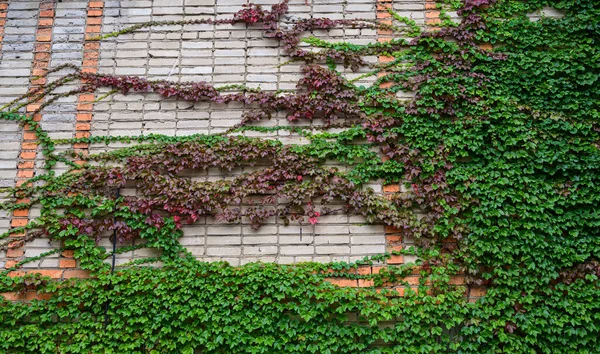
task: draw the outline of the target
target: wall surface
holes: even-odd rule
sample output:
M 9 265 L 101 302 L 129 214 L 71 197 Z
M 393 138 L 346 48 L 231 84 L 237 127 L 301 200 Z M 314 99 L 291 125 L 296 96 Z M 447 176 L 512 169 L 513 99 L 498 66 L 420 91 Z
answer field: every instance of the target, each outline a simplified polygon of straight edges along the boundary
M 241 25 L 182 25 L 151 27 L 96 42 L 89 37 L 113 32 L 142 22 L 207 18 L 217 19 L 230 18 L 247 0 L 63 1 L 0 1 L 0 106 L 5 104 L 34 88 L 57 79 L 69 71 L 48 72 L 63 64 L 72 64 L 92 73 L 130 75 L 175 81 L 204 81 L 216 85 L 242 84 L 264 90 L 293 90 L 300 76 L 300 65 L 289 61 L 276 41 L 264 38 L 260 27 Z M 367 225 L 360 216 L 333 215 L 324 217 L 315 225 L 284 225 L 275 219 L 255 231 L 245 224 L 223 224 L 207 218 L 185 228 L 182 243 L 200 260 L 228 260 L 233 265 L 256 261 L 290 263 L 313 260 L 323 262 L 342 260 L 350 261 L 372 254 L 379 254 L 409 242 L 385 231 L 384 225 Z M 245 107 L 239 104 L 221 105 L 204 102 L 195 103 L 162 98 L 153 94 L 112 94 L 101 90 L 94 94 L 81 94 L 61 99 L 47 107 L 36 118 L 53 139 L 94 136 L 114 136 L 160 134 L 175 136 L 219 133 L 240 122 Z M 385 6 L 392 6 L 400 15 L 414 19 L 420 25 L 435 24 L 436 10 L 424 0 L 291 0 L 288 14 L 281 20 L 283 27 L 299 18 L 365 19 L 391 21 Z M 14 186 L 40 172 L 41 158 L 33 135 L 15 122 L 0 121 L 0 188 Z M 341 28 L 307 34 L 331 41 L 346 41 L 359 44 L 389 40 L 383 30 Z M 9 267 L 24 257 L 36 256 L 56 246 L 45 239 L 35 239 L 23 248 L 0 253 L 0 266 Z M 0 212 L 0 233 L 24 224 L 39 213 L 34 209 L 29 211 Z M 77 267 L 68 253 L 25 264 L 29 268 L 60 269 Z M 286 131 L 275 133 L 248 132 L 244 135 L 277 139 L 287 144 L 303 144 L 305 140 Z M 103 144 L 60 146 L 95 153 L 122 146 L 116 143 L 109 146 Z M 211 170 L 192 178 L 210 181 L 230 177 L 244 170 L 233 171 L 230 175 Z M 287 125 L 285 112 L 261 124 L 268 126 Z M 147 255 L 147 250 L 120 254 L 119 263 Z M 394 192 L 393 188 L 384 189 L 380 182 L 368 186 L 380 192 Z M 365 73 L 367 68 L 343 74 L 350 79 Z M 375 77 L 360 79 L 359 84 L 370 85 Z M 22 113 L 35 111 L 35 104 L 21 108 Z M 267 7 L 277 2 L 272 0 L 256 0 Z M 64 91 L 77 88 L 78 82 L 60 89 Z M 386 59 L 374 57 L 369 59 L 372 63 Z M 109 248 L 110 241 L 105 237 L 102 244 Z M 122 191 L 135 195 L 135 189 Z M 65 167 L 57 166 L 57 172 L 64 171 Z

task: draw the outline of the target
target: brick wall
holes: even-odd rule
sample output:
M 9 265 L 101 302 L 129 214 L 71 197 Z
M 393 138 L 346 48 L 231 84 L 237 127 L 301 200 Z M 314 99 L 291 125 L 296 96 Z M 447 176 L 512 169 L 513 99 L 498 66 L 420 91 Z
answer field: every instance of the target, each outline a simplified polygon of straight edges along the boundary
M 285 64 L 288 60 L 275 41 L 263 38 L 261 29 L 241 25 L 194 25 L 153 27 L 97 42 L 89 38 L 147 21 L 176 20 L 203 18 L 230 18 L 246 0 L 174 0 L 100 1 L 66 0 L 60 2 L 33 0 L 14 1 L 0 1 L 0 104 L 4 104 L 33 88 L 56 79 L 65 73 L 46 73 L 53 68 L 66 63 L 82 66 L 86 72 L 131 75 L 176 81 L 206 81 L 216 85 L 241 84 L 266 90 L 293 89 L 300 76 L 300 65 L 296 63 Z M 350 261 L 404 247 L 412 243 L 395 230 L 381 225 L 367 225 L 360 216 L 332 215 L 321 218 L 316 226 L 283 225 L 273 220 L 256 231 L 244 224 L 220 224 L 209 218 L 185 227 L 182 242 L 197 258 L 205 260 L 226 260 L 235 265 L 256 261 L 290 263 L 313 260 L 323 262 L 341 260 Z M 161 98 L 153 94 L 113 94 L 97 101 L 109 91 L 101 90 L 95 94 L 82 94 L 58 100 L 35 117 L 52 138 L 134 135 L 155 133 L 175 136 L 218 133 L 239 122 L 245 107 L 239 104 L 221 105 L 203 102 L 193 103 Z M 283 23 L 306 17 L 361 18 L 392 21 L 385 8 L 390 6 L 403 16 L 412 18 L 424 26 L 435 26 L 437 16 L 429 1 L 416 0 L 293 0 Z M 41 160 L 33 134 L 12 122 L 0 121 L 0 187 L 12 186 L 40 172 Z M 365 29 L 337 29 L 329 31 L 316 31 L 311 34 L 327 40 L 360 43 L 390 40 L 390 32 Z M 68 252 L 24 265 L 25 270 L 42 269 L 54 277 L 79 275 L 77 270 L 62 271 L 67 268 L 77 268 L 72 256 Z M 59 245 L 49 243 L 47 239 L 36 239 L 21 249 L 0 253 L 0 266 L 9 267 L 22 258 L 37 255 Z M 36 209 L 0 214 L 0 233 L 22 224 L 39 213 Z M 285 143 L 305 143 L 304 139 L 284 131 L 272 134 L 249 132 L 245 135 L 281 140 Z M 58 148 L 95 153 L 122 146 L 122 144 L 77 144 Z M 119 255 L 118 263 L 150 255 L 149 249 Z M 205 181 L 233 176 L 210 170 L 206 174 L 193 177 Z M 397 185 L 389 186 L 373 183 L 370 187 L 382 193 L 395 193 L 401 188 Z M 269 126 L 289 124 L 282 113 L 263 124 Z M 355 73 L 345 72 L 346 78 L 355 78 L 366 70 Z M 396 255 L 390 262 L 396 264 L 407 260 Z M 370 62 L 387 61 L 385 57 L 372 57 Z M 373 82 L 374 77 L 359 81 L 367 86 Z M 257 0 L 260 4 L 271 5 L 275 0 Z M 35 111 L 35 104 L 22 111 Z M 101 245 L 111 247 L 106 237 Z M 57 172 L 65 171 L 65 166 L 57 166 Z M 137 193 L 132 188 L 123 194 Z

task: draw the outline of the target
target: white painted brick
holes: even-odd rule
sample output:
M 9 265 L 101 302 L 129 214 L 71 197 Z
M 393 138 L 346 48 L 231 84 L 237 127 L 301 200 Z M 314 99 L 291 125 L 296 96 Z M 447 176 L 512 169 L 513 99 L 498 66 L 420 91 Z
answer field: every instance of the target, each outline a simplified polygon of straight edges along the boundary
M 280 254 L 283 255 L 302 255 L 313 254 L 315 250 L 314 251 L 314 246 L 296 245 L 294 246 L 281 246 L 280 249 Z

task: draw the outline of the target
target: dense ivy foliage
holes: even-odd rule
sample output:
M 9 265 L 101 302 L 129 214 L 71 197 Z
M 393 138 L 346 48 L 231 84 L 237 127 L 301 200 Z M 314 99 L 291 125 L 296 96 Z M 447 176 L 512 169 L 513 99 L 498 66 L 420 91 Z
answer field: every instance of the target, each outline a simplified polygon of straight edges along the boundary
M 291 26 L 278 25 L 288 3 L 277 4 L 269 11 L 250 4 L 224 23 L 264 27 L 266 36 L 280 40 L 291 60 L 305 62 L 305 75 L 294 92 L 266 92 L 237 85 L 218 88 L 205 83 L 174 83 L 131 77 L 85 74 L 72 66 L 68 75 L 5 106 L 2 118 L 20 122 L 36 132 L 45 155 L 47 171 L 8 191 L 15 199 L 1 205 L 6 211 L 41 205 L 43 214 L 28 225 L 0 235 L 1 248 L 19 247 L 38 236 L 61 240 L 62 247 L 49 253 L 73 249 L 82 269 L 91 271 L 92 279 L 58 281 L 17 271 L 18 265 L 0 274 L 0 292 L 36 292 L 53 296 L 23 304 L 0 300 L 0 349 L 10 352 L 201 352 L 424 353 L 600 353 L 600 89 L 600 4 L 594 0 L 449 0 L 440 2 L 442 28 L 424 32 L 412 21 L 393 13 L 394 23 L 384 28 L 397 35 L 391 42 L 356 45 L 299 37 L 306 31 L 338 27 L 381 28 L 371 21 L 300 20 Z M 239 267 L 196 261 L 178 241 L 182 226 L 206 215 L 227 222 L 247 222 L 256 228 L 272 217 L 287 223 L 317 223 L 321 214 L 352 213 L 393 226 L 416 238 L 418 247 L 400 251 L 417 256 L 419 261 L 398 266 L 382 266 L 376 274 L 361 274 L 357 268 L 386 260 L 387 254 L 352 263 L 280 265 L 256 263 Z M 58 98 L 83 92 L 94 92 L 101 86 L 116 92 L 153 92 L 187 101 L 242 102 L 250 107 L 241 124 L 220 135 L 177 138 L 153 135 L 140 137 L 96 137 L 53 142 L 32 118 L 17 113 L 26 103 L 46 99 L 40 110 Z M 131 262 L 111 272 L 110 252 L 97 244 L 109 231 L 117 235 L 117 253 L 142 248 L 156 249 L 156 256 Z M 55 144 L 113 142 L 141 143 L 91 156 L 55 152 Z M 309 144 L 284 146 L 273 141 L 235 136 L 248 130 L 263 131 L 287 130 L 309 140 Z M 262 167 L 227 181 L 195 182 L 185 172 L 218 168 L 225 171 L 252 166 Z M 370 65 L 378 81 L 370 87 L 357 86 L 337 73 L 338 64 L 355 69 Z M 404 183 L 408 191 L 386 198 L 362 187 L 375 179 Z M 475 302 L 468 302 L 464 286 L 453 285 L 457 275 L 466 275 L 467 287 L 486 285 L 487 295 Z M 293 126 L 264 128 L 251 125 L 283 110 Z M 324 281 L 332 276 L 372 282 L 369 288 L 341 288 Z M 534 22 L 527 15 L 551 6 L 562 14 L 559 18 L 543 17 Z M 362 59 L 365 55 L 387 55 L 394 59 L 384 64 L 369 64 Z M 141 192 L 138 196 L 118 196 L 117 189 L 136 185 Z M 151 22 L 105 36 L 112 37 L 148 26 L 178 23 Z M 52 169 L 59 161 L 72 169 L 58 177 Z M 82 79 L 79 89 L 63 93 L 59 87 Z M 395 97 L 401 90 L 416 93 L 409 102 Z M 406 276 L 419 274 L 419 285 L 411 288 Z M 347 167 L 342 171 L 325 164 L 329 159 Z M 456 10 L 462 22 L 452 22 L 447 11 Z M 9 237 L 27 229 L 26 238 Z M 301 41 L 321 50 L 304 50 Z M 482 50 L 482 44 L 493 44 L 493 50 Z M 331 133 L 329 128 L 345 128 L 341 133 Z

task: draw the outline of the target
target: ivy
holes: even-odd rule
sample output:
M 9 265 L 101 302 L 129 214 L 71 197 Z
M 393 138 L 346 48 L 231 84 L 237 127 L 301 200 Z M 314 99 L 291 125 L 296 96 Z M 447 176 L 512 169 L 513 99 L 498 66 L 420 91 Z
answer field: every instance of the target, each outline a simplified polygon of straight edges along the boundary
M 142 23 L 96 39 L 101 40 L 155 26 L 200 23 L 261 25 L 266 37 L 278 40 L 289 59 L 305 64 L 297 90 L 269 92 L 237 85 L 218 87 L 202 82 L 152 81 L 137 77 L 89 74 L 72 65 L 55 68 L 66 75 L 3 106 L 0 118 L 17 122 L 36 134 L 48 169 L 20 186 L 3 190 L 9 198 L 0 208 L 10 211 L 39 205 L 42 214 L 26 226 L 0 235 L 0 249 L 16 248 L 40 236 L 61 242 L 61 246 L 0 273 L 0 293 L 39 294 L 41 299 L 14 303 L 0 297 L 0 349 L 9 352 L 129 352 L 366 353 L 592 353 L 600 351 L 600 188 L 599 57 L 600 7 L 595 0 L 449 0 L 437 2 L 442 22 L 439 29 L 427 31 L 390 10 L 395 24 L 386 27 L 364 20 L 301 19 L 286 27 L 278 25 L 287 8 L 287 0 L 266 10 L 257 5 L 246 5 L 230 19 Z M 403 236 L 415 238 L 415 246 L 353 262 L 278 264 L 252 263 L 235 268 L 223 262 L 199 262 L 178 242 L 184 226 L 206 216 L 259 228 L 269 219 L 277 218 L 285 224 L 315 224 L 323 214 L 362 214 L 367 220 L 395 227 Z M 46 99 L 36 113 L 60 97 L 93 92 L 102 87 L 114 92 L 152 92 L 186 101 L 239 102 L 251 107 L 239 125 L 217 135 L 106 137 L 52 140 L 30 115 L 18 114 L 27 104 Z M 89 271 L 90 279 L 55 280 L 19 270 L 22 264 L 71 249 L 81 269 Z M 386 29 L 397 37 L 390 42 L 361 45 L 327 42 L 303 33 L 340 27 Z M 116 253 L 151 248 L 153 255 L 113 268 L 107 261 L 114 254 L 98 244 L 107 233 L 117 245 Z M 115 141 L 131 145 L 86 157 L 69 150 L 58 153 L 56 146 L 80 143 L 112 145 Z M 213 167 L 225 171 L 244 168 L 244 173 L 226 181 L 206 182 L 189 179 L 189 171 L 201 172 Z M 358 86 L 336 71 L 337 65 L 370 70 L 360 78 L 380 74 L 371 87 Z M 284 145 L 277 141 L 242 136 L 246 132 L 283 132 L 304 139 L 306 144 Z M 380 181 L 402 184 L 401 192 L 384 197 L 364 186 Z M 270 127 L 253 125 L 283 111 L 291 125 Z M 562 16 L 533 21 L 526 15 L 554 6 Z M 417 260 L 396 266 L 384 264 L 391 256 L 411 256 Z M 333 278 L 363 285 L 359 288 L 339 287 L 327 281 Z M 485 287 L 487 295 L 470 302 L 468 291 Z M 368 64 L 364 56 L 389 56 L 388 63 Z M 137 196 L 118 196 L 118 189 L 136 185 Z M 71 168 L 59 176 L 53 169 L 58 161 Z M 80 88 L 64 93 L 62 85 L 80 81 Z M 461 21 L 452 23 L 447 10 L 456 11 Z M 413 99 L 402 99 L 401 93 L 413 93 Z M 27 231 L 23 239 L 10 236 Z

